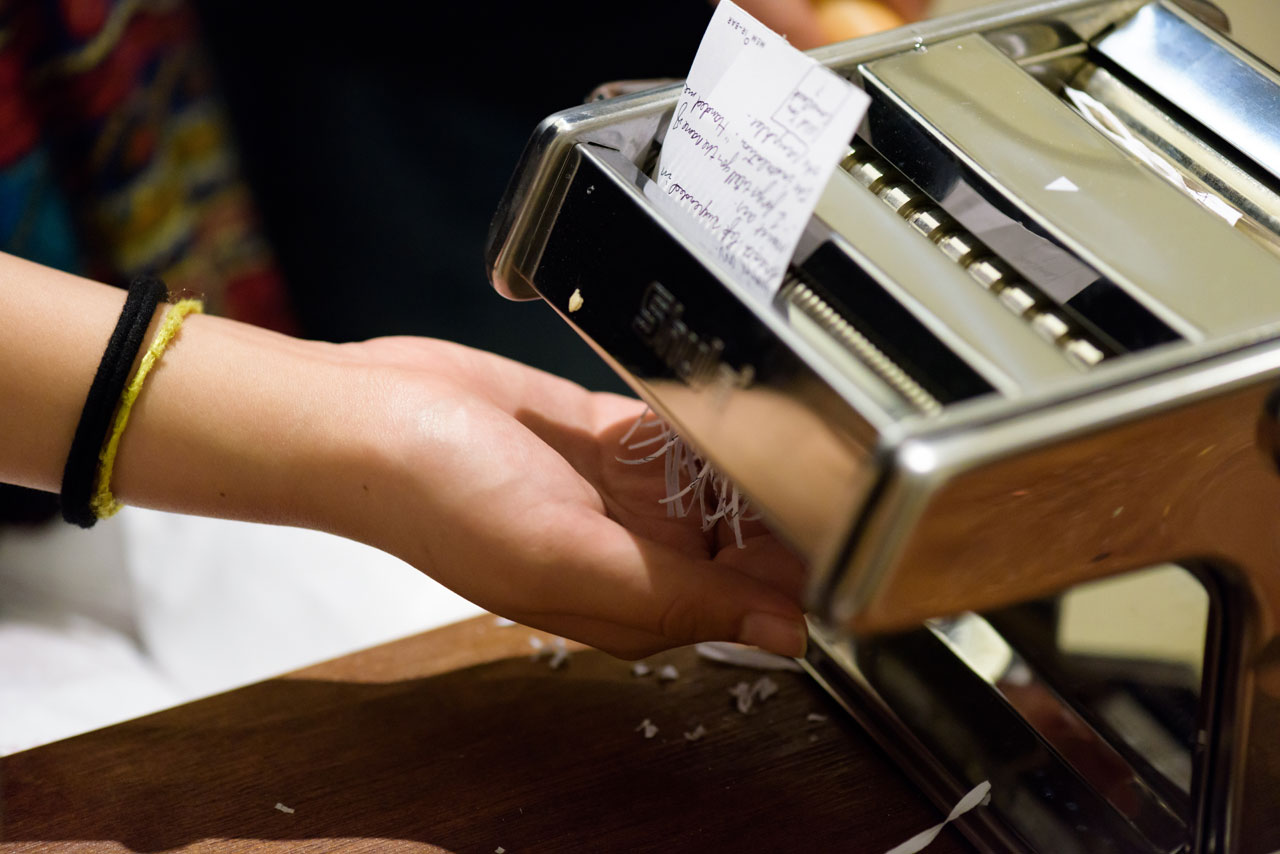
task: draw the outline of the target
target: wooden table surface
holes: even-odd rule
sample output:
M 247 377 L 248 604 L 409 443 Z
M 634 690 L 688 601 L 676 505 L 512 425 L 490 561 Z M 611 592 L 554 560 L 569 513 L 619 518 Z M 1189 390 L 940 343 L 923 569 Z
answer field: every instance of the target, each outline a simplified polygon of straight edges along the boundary
M 879 854 L 943 818 L 803 673 L 772 673 L 779 692 L 745 716 L 737 711 L 728 688 L 762 674 L 700 660 L 690 648 L 656 656 L 649 665 L 675 664 L 681 675 L 673 682 L 633 677 L 630 664 L 594 651 L 576 651 L 558 671 L 529 658 L 531 629 L 496 627 L 491 617 L 481 617 L 0 760 L 0 852 L 477 852 L 734 852 L 865 852 Z M 950 826 L 927 850 L 931 854 L 971 851 Z M 646 717 L 660 729 L 651 740 L 635 729 Z M 707 736 L 692 743 L 682 733 L 704 726 Z

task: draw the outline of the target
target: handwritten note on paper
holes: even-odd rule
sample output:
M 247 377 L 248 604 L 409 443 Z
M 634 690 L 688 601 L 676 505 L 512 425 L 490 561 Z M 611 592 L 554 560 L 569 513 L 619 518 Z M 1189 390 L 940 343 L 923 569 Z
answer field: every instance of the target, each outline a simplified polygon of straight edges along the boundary
M 645 192 L 677 220 L 691 224 L 685 234 L 716 257 L 735 279 L 767 297 L 776 292 L 805 226 L 835 166 L 845 150 L 870 101 L 866 94 L 796 49 L 729 0 L 720 0 L 697 54 L 667 131 L 655 182 Z

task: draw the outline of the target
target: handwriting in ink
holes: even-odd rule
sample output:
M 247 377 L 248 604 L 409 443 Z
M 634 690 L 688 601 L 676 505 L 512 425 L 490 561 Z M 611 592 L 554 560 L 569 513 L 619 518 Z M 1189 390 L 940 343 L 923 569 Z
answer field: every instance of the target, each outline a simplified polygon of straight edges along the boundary
M 709 201 L 705 203 L 678 183 L 672 183 L 668 189 L 668 195 L 685 205 L 694 215 L 697 220 L 705 227 L 714 231 L 718 227 L 719 216 L 710 210 L 714 200 Z
M 830 78 L 820 73 L 821 69 L 810 69 L 782 103 L 773 116 L 774 120 L 807 143 L 812 143 L 831 123 L 845 103 L 849 93 L 847 87 L 833 85 Z
M 750 287 L 769 292 L 779 285 L 799 236 L 830 173 L 865 110 L 866 97 L 843 80 L 802 55 L 733 4 L 733 0 L 721 0 L 670 119 L 653 190 L 664 204 L 673 203 L 693 238 L 720 260 L 726 271 Z
M 671 129 L 686 135 L 699 151 L 709 158 L 715 158 L 719 150 L 719 145 L 710 140 L 697 125 L 695 112 L 693 121 L 685 117 L 689 112 L 689 103 L 681 103 L 675 114 Z
M 766 153 L 762 152 L 743 138 L 740 142 L 740 146 L 744 154 L 744 165 L 755 169 L 768 176 L 779 176 L 787 181 L 794 180 L 794 174 L 790 172 L 784 167 L 773 161 Z
M 702 99 L 695 102 L 692 109 L 700 120 L 712 122 L 716 126 L 718 136 L 723 134 L 725 130 L 727 122 L 726 117 L 722 114 L 706 100 Z
M 733 17 L 728 17 L 725 24 L 728 28 L 741 35 L 742 44 L 748 46 L 765 47 L 765 40 L 760 36 L 752 33 L 746 24 Z

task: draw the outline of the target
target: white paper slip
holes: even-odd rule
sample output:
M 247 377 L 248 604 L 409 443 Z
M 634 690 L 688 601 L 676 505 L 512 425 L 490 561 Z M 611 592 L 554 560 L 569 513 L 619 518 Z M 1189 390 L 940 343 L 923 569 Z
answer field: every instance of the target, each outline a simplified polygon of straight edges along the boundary
M 665 136 L 655 184 L 646 186 L 646 193 L 676 221 L 687 224 L 684 234 L 712 254 L 733 278 L 766 297 L 776 293 L 800 237 L 827 182 L 868 107 L 868 95 L 796 49 L 729 0 L 720 0 L 698 51 Z

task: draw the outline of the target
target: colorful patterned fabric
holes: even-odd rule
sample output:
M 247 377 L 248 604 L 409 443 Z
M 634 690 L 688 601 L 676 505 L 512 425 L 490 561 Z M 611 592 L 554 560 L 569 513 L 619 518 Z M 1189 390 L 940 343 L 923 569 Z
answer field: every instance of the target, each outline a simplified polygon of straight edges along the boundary
M 252 202 L 240 175 L 207 64 L 199 48 L 194 18 L 182 0 L 0 0 L 0 250 L 119 285 L 142 273 L 162 276 L 174 292 L 204 293 L 210 311 L 288 331 L 293 325 L 283 286 L 271 254 L 260 233 Z

